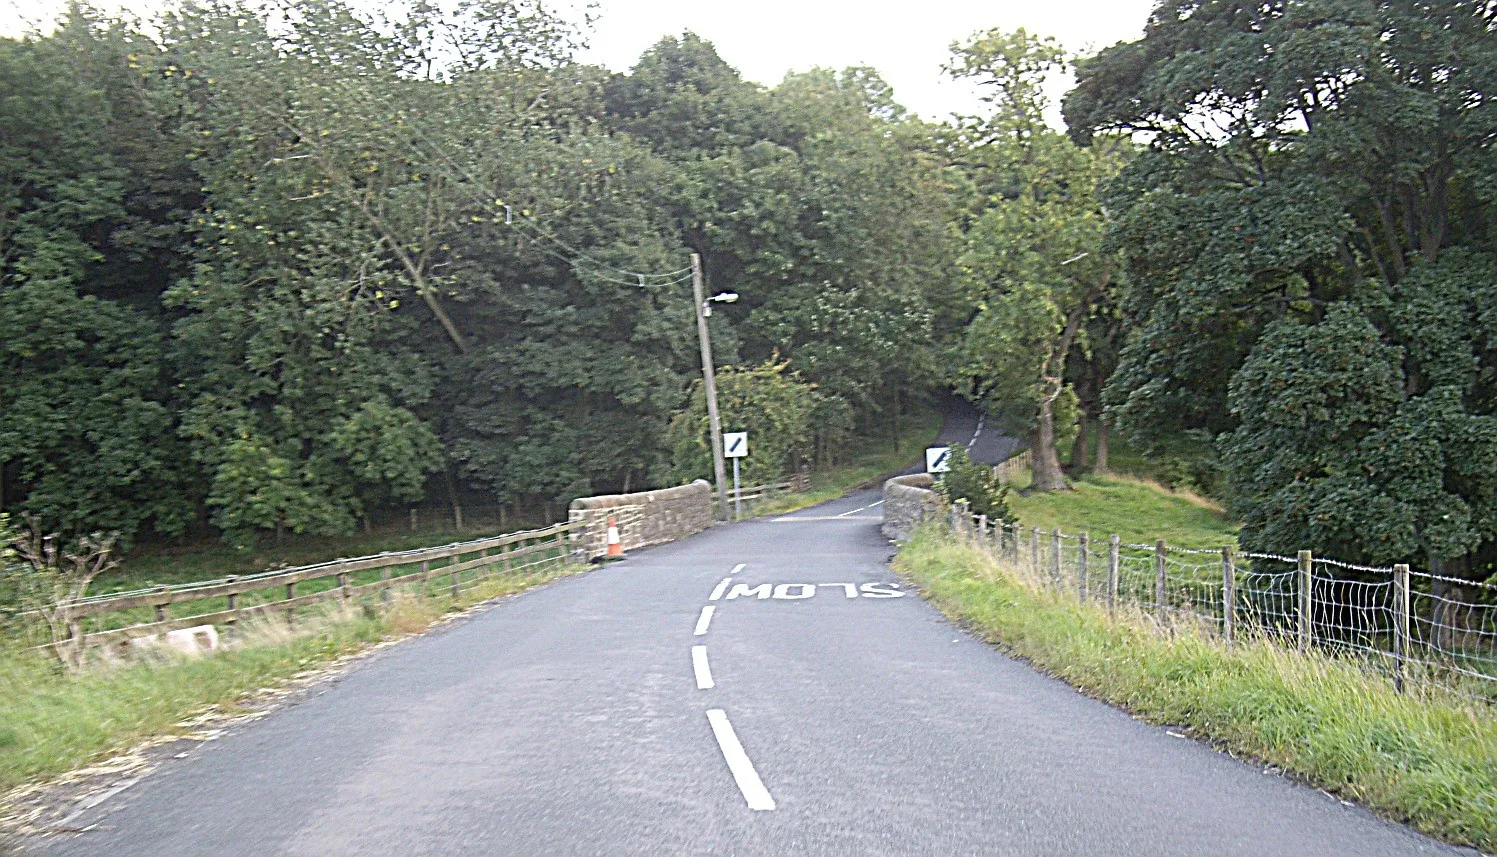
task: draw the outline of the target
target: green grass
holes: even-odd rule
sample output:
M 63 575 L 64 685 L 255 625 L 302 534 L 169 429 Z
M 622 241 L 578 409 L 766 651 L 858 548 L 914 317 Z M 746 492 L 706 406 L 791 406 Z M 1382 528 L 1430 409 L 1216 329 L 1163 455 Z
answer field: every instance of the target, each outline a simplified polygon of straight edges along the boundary
M 387 611 L 361 608 L 299 613 L 295 632 L 275 620 L 262 620 L 246 627 L 244 644 L 198 658 L 166 657 L 127 664 L 92 664 L 75 677 L 61 673 L 53 660 L 37 652 L 8 648 L 0 653 L 0 793 L 28 782 L 44 780 L 119 753 L 147 738 L 191 731 L 182 722 L 213 708 L 231 711 L 258 690 L 281 684 L 296 675 L 390 637 L 422 631 L 446 612 L 534 586 L 581 568 L 575 565 L 559 563 L 478 582 L 455 600 L 446 595 L 399 597 Z
M 1497 846 L 1497 723 L 1488 707 L 1431 690 L 1399 695 L 1388 680 L 1351 662 L 1317 654 L 1302 656 L 1267 641 L 1247 641 L 1231 647 L 1187 628 L 1163 635 L 1143 616 L 1122 611 L 1117 618 L 1032 586 L 979 551 L 956 543 L 949 530 L 930 525 L 918 533 L 896 558 L 896 568 L 914 582 L 935 605 L 993 643 L 1097 697 L 1113 702 L 1152 722 L 1182 726 L 1195 734 L 1301 775 L 1313 783 L 1443 839 L 1492 852 Z
M 932 444 L 939 433 L 944 419 L 942 412 L 931 405 L 920 405 L 908 416 L 897 440 L 887 437 L 861 439 L 854 444 L 858 449 L 845 464 L 812 473 L 810 492 L 775 496 L 754 504 L 752 510 L 754 515 L 777 515 L 836 499 L 855 488 L 916 463 L 924 449 Z
M 1010 495 L 1009 504 L 1012 512 L 1024 527 L 1037 527 L 1047 531 L 1057 527 L 1068 533 L 1086 532 L 1095 538 L 1117 533 L 1124 542 L 1151 544 L 1161 537 L 1170 545 L 1191 548 L 1211 549 L 1235 544 L 1238 527 L 1215 504 L 1189 494 L 1172 492 L 1152 482 L 1125 477 L 1087 476 L 1072 483 L 1074 490 L 1058 492 L 1015 492 Z M 1021 479 L 1015 487 L 1025 487 Z

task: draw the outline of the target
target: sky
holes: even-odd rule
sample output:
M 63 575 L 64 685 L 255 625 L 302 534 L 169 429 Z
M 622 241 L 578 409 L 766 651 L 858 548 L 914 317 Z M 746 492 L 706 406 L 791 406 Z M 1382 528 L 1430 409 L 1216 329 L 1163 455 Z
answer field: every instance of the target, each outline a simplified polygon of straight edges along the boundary
M 769 0 L 726 2 L 709 0 L 598 0 L 596 24 L 583 60 L 626 72 L 642 52 L 664 36 L 690 30 L 714 43 L 722 57 L 749 79 L 773 86 L 787 73 L 819 66 L 839 69 L 854 65 L 872 65 L 893 87 L 897 101 L 931 121 L 978 112 L 980 106 L 973 86 L 944 78 L 940 67 L 948 60 L 950 43 L 994 27 L 1017 28 L 1055 37 L 1071 52 L 1085 52 L 1139 37 L 1154 0 L 906 0 L 897 4 L 879 0 Z M 49 21 L 65 4 L 65 0 L 0 0 L 0 35 L 20 35 L 28 21 Z M 102 8 L 126 7 L 145 14 L 161 0 L 94 0 Z M 1068 84 L 1056 81 L 1057 98 Z

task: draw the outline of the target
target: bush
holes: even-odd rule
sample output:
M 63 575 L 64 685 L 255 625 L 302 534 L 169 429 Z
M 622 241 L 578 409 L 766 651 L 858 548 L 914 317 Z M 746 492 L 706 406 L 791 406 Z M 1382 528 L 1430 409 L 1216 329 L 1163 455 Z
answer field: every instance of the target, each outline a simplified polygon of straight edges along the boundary
M 815 387 L 788 369 L 789 363 L 773 359 L 752 368 L 726 367 L 715 376 L 723 432 L 748 431 L 750 453 L 742 462 L 742 480 L 745 487 L 770 482 L 794 470 L 797 463 L 810 455 L 813 436 L 812 422 L 818 403 Z M 702 477 L 711 479 L 714 468 L 705 396 L 700 382 L 695 383 L 686 409 L 673 418 L 667 438 L 672 454 L 671 482 L 679 483 Z
M 952 447 L 949 458 L 950 470 L 937 481 L 936 488 L 946 501 L 953 504 L 960 500 L 965 500 L 972 514 L 986 515 L 990 521 L 1008 521 L 1012 519 L 1008 504 L 1008 485 L 1001 484 L 993 468 L 974 462 L 963 448 Z

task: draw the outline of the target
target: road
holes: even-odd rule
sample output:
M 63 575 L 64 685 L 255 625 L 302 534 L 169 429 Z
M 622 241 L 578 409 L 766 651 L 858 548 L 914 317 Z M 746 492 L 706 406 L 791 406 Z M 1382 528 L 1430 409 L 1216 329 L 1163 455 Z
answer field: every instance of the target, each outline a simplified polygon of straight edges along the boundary
M 964 448 L 975 463 L 997 464 L 1011 456 L 1020 447 L 1020 441 L 1004 434 L 988 422 L 987 418 L 966 400 L 953 396 L 945 405 L 945 420 L 936 444 Z
M 781 855 L 1225 854 L 1388 855 L 1461 852 L 1098 703 L 969 637 L 904 588 L 886 566 L 892 549 L 879 535 L 878 492 L 864 491 L 793 515 L 725 526 L 526 593 L 365 660 L 320 693 L 201 746 L 75 820 L 94 831 L 41 844 L 41 852 L 62 855 Z

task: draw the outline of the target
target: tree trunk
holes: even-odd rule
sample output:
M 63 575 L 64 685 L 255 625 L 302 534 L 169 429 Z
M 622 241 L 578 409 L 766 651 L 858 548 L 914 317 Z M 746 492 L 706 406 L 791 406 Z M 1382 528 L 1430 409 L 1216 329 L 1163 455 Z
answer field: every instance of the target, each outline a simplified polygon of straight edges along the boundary
M 1445 653 L 1453 652 L 1456 627 L 1461 618 L 1451 602 L 1457 600 L 1461 595 L 1459 586 L 1441 578 L 1463 578 L 1468 571 L 1468 557 L 1438 557 L 1430 555 L 1431 587 L 1430 645 Z
M 1084 408 L 1079 415 L 1078 430 L 1072 446 L 1069 462 L 1069 469 L 1073 474 L 1084 471 L 1088 468 L 1089 448 L 1089 433 L 1090 419 Z
M 896 387 L 894 394 L 894 399 L 892 413 L 893 444 L 896 455 L 901 451 L 900 419 L 900 390 Z
M 1055 445 L 1054 413 L 1053 400 L 1047 399 L 1041 402 L 1033 441 L 1031 447 L 1032 489 L 1039 491 L 1051 491 L 1064 490 L 1066 486 Z
M 461 506 L 456 490 L 455 481 L 450 470 L 444 470 L 444 476 L 454 519 L 455 531 L 460 532 L 463 530 L 463 518 Z
M 1109 429 L 1105 418 L 1099 418 L 1096 426 L 1097 438 L 1095 460 L 1093 466 L 1093 472 L 1097 474 L 1110 474 L 1109 459 Z

